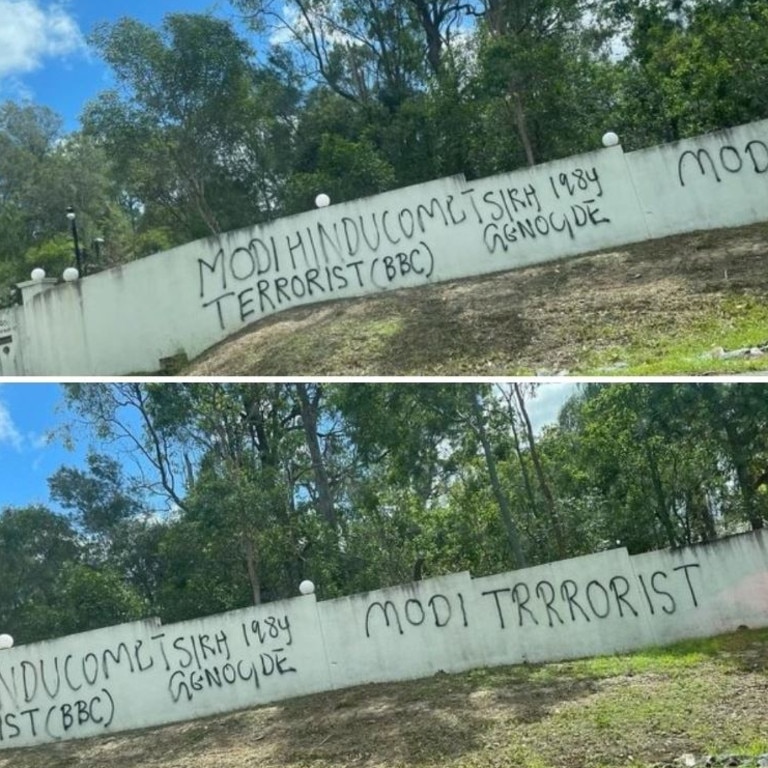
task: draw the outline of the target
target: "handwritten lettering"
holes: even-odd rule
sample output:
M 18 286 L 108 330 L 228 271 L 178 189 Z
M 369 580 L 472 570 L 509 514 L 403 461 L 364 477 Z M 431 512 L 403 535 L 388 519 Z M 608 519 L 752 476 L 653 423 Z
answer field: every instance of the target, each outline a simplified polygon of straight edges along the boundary
M 210 313 L 220 332 L 305 302 L 360 294 L 370 291 L 423 284 L 431 280 L 439 266 L 440 251 L 434 238 L 457 227 L 472 231 L 478 248 L 490 255 L 508 253 L 518 244 L 535 239 L 565 237 L 575 239 L 581 229 L 611 224 L 598 202 L 606 193 L 597 167 L 576 167 L 548 177 L 549 186 L 532 183 L 479 190 L 472 186 L 456 194 L 436 196 L 401 207 L 388 207 L 363 214 L 333 216 L 330 211 L 319 214 L 315 224 L 268 235 L 264 230 L 246 242 L 197 259 L 197 285 L 201 308 Z
M 738 174 L 745 170 L 750 170 L 759 175 L 768 171 L 768 144 L 760 140 L 751 140 L 744 146 L 743 150 L 728 144 L 724 144 L 716 151 L 711 152 L 705 148 L 700 148 L 695 150 L 689 149 L 680 154 L 677 165 L 679 184 L 685 188 L 688 169 L 694 170 L 698 168 L 698 177 L 713 177 L 716 183 L 721 183 L 727 174 Z M 749 158 L 749 163 L 745 162 L 745 158 Z

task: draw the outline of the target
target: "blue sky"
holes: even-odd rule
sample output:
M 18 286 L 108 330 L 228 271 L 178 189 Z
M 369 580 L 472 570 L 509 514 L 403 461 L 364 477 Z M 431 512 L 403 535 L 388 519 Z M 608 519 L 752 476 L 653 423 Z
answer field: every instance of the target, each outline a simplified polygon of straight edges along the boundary
M 63 399 L 61 387 L 55 384 L 34 383 L 30 384 L 0 384 L 0 509 L 10 506 L 22 506 L 30 504 L 48 504 L 47 478 L 64 464 L 78 466 L 86 452 L 81 448 L 73 452 L 65 450 L 59 441 L 50 442 L 46 435 L 65 422 L 65 412 L 56 412 Z
M 109 70 L 87 46 L 86 38 L 96 24 L 129 15 L 157 28 L 168 12 L 211 12 L 220 17 L 235 18 L 234 11 L 226 0 L 107 0 L 0 0 L 0 102 L 8 100 L 19 102 L 26 100 L 49 107 L 63 117 L 67 132 L 79 128 L 78 118 L 85 104 L 99 92 L 110 87 Z
M 63 391 L 59 384 L 39 383 L 0 383 L 0 510 L 7 507 L 43 504 L 55 509 L 48 496 L 47 478 L 63 465 L 85 469 L 85 458 L 88 448 L 88 441 L 84 439 L 76 445 L 74 451 L 66 450 L 60 440 L 48 437 L 72 420 L 72 415 L 65 410 Z M 535 399 L 528 404 L 535 429 L 555 419 L 566 398 L 575 392 L 576 383 L 564 382 L 542 384 Z

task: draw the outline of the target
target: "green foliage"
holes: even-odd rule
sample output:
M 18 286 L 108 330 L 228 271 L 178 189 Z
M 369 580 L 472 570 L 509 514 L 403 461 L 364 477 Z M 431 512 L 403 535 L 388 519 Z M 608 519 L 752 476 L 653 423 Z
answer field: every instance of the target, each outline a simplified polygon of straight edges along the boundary
M 72 238 L 63 233 L 45 241 L 31 246 L 24 255 L 24 261 L 28 270 L 40 267 L 44 269 L 49 277 L 59 277 L 65 268 L 73 266 L 75 261 Z
M 27 278 L 31 260 L 59 269 L 65 259 L 63 207 L 76 207 L 82 242 L 95 269 L 162 251 L 193 239 L 310 209 L 321 190 L 339 202 L 456 173 L 477 177 L 594 149 L 608 126 L 632 149 L 768 116 L 768 11 L 762 0 L 612 0 L 597 7 L 582 0 L 529 0 L 512 3 L 478 0 L 460 6 L 440 0 L 344 0 L 330 4 L 312 0 L 287 0 L 281 18 L 267 0 L 234 0 L 261 45 L 265 30 L 278 26 L 280 40 L 257 59 L 250 40 L 227 21 L 210 15 L 169 14 L 157 29 L 128 18 L 95 27 L 90 42 L 112 70 L 118 89 L 103 92 L 83 110 L 83 131 L 63 136 L 59 119 L 45 107 L 7 103 L 0 108 L 0 279 L 5 285 L 4 304 L 13 283 Z M 98 266 L 90 243 L 98 237 L 106 239 Z
M 58 619 L 57 593 L 60 574 L 67 565 L 77 558 L 78 546 L 75 532 L 67 520 L 39 505 L 15 509 L 5 509 L 0 516 L 0 625 L 19 642 L 28 642 L 55 635 Z
M 109 568 L 96 568 L 80 563 L 66 563 L 58 577 L 55 625 L 47 630 L 56 629 L 51 634 L 66 634 L 104 627 L 141 618 L 146 615 L 146 607 L 136 593 L 119 574 Z
M 622 97 L 618 116 L 627 147 L 641 146 L 661 141 L 670 141 L 764 117 L 768 114 L 765 86 L 768 76 L 767 31 L 768 11 L 762 2 L 700 0 L 680 10 L 672 10 L 660 1 L 646 5 L 631 3 L 626 10 L 631 21 L 629 54 L 618 66 Z
M 72 515 L 68 519 L 39 507 L 5 511 L 0 519 L 0 624 L 21 638 L 32 639 L 144 615 L 180 620 L 295 595 L 301 579 L 312 578 L 322 599 L 462 570 L 482 575 L 623 546 L 632 553 L 709 541 L 734 531 L 763 528 L 768 515 L 768 395 L 764 384 L 591 384 L 582 386 L 564 405 L 558 422 L 537 433 L 531 425 L 527 406 L 538 385 L 447 383 L 211 383 L 134 383 L 67 384 L 68 403 L 99 441 L 130 447 L 140 459 L 141 476 L 129 477 L 123 456 L 90 454 L 83 469 L 62 467 L 50 479 L 51 496 Z M 152 513 L 150 505 L 173 509 L 172 513 Z

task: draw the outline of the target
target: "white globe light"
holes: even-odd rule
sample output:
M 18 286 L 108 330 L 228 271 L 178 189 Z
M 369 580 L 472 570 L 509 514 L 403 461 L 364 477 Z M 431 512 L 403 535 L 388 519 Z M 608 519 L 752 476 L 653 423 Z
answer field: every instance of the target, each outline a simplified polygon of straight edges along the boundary
M 31 275 L 31 279 L 38 282 L 43 280 L 46 276 L 46 273 L 44 269 L 38 267 L 32 270 Z
M 604 147 L 610 147 L 615 146 L 619 144 L 619 137 L 615 132 L 609 131 L 604 134 L 602 138 L 602 142 Z
M 315 586 L 313 582 L 309 580 L 303 580 L 299 586 L 299 590 L 302 595 L 308 595 L 313 594 L 315 590 Z
M 69 267 L 64 270 L 62 277 L 65 281 L 70 282 L 75 281 L 79 278 L 79 274 L 78 270 L 74 267 Z
M 14 643 L 13 637 L 7 634 L 0 634 L 0 650 L 8 649 L 12 647 Z
M 325 193 L 321 193 L 316 196 L 315 201 L 315 205 L 319 208 L 323 208 L 329 206 L 331 201 L 329 196 Z

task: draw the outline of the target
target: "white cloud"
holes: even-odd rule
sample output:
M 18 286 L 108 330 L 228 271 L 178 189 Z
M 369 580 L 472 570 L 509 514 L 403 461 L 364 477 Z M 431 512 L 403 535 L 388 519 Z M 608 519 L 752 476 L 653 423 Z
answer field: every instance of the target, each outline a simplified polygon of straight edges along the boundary
M 0 78 L 9 78 L 31 72 L 41 67 L 45 59 L 63 57 L 75 52 L 85 50 L 85 41 L 76 21 L 60 3 L 43 4 L 41 0 L 0 0 Z
M 577 392 L 578 384 L 570 382 L 546 382 L 537 388 L 535 397 L 526 401 L 526 405 L 531 419 L 534 432 L 539 433 L 545 426 L 556 423 L 560 411 L 567 400 Z
M 9 445 L 18 451 L 21 451 L 23 443 L 23 438 L 15 424 L 8 409 L 4 403 L 0 402 L 0 445 L 4 444 Z

